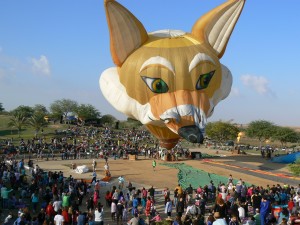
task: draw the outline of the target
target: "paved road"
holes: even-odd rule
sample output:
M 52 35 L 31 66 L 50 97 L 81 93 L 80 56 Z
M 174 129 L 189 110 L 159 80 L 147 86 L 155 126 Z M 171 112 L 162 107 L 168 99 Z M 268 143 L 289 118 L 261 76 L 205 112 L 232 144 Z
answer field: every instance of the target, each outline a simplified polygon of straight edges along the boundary
M 300 181 L 299 177 L 293 177 L 290 173 L 282 172 L 271 172 L 274 170 L 272 169 L 273 168 L 261 166 L 259 170 L 258 167 L 250 164 L 246 164 L 242 162 L 234 161 L 233 162 L 227 161 L 224 163 L 218 161 L 210 160 L 205 160 L 206 163 L 208 163 L 212 164 L 217 167 L 223 168 L 225 167 L 229 168 L 234 171 L 262 178 L 264 179 L 273 181 L 275 183 L 284 183 L 289 184 L 293 186 L 297 186 L 300 182 Z

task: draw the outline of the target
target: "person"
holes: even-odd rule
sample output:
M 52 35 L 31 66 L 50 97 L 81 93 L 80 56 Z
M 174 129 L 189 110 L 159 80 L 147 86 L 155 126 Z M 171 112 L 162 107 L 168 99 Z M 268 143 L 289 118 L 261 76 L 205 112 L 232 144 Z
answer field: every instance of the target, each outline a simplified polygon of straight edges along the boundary
M 118 225 L 120 221 L 122 224 L 122 219 L 124 207 L 121 201 L 119 201 L 117 205 L 116 215 L 117 219 L 117 223 Z
M 94 224 L 95 225 L 103 225 L 104 217 L 103 206 L 100 204 L 99 203 L 95 210 L 94 215 L 95 213 Z
M 148 195 L 146 204 L 145 213 L 146 217 L 149 217 L 150 215 L 151 207 L 153 203 L 151 200 L 151 197 L 149 196 Z
M 92 174 L 92 178 L 91 183 L 96 182 L 97 176 L 97 174 L 95 170 L 94 170 Z
M 160 215 L 159 212 L 156 212 L 156 215 L 149 221 L 153 222 L 151 221 L 157 222 L 161 222 L 162 220 Z
M 85 215 L 83 212 L 79 211 L 78 214 L 79 214 L 77 218 L 77 225 L 85 225 L 86 216 Z
M 71 223 L 71 219 L 68 213 L 68 207 L 64 207 L 63 211 L 62 209 L 62 214 L 61 214 L 64 218 L 64 225 L 70 225 Z
M 151 188 L 148 189 L 149 194 L 152 199 L 153 202 L 154 200 L 154 198 L 155 190 L 152 184 Z
M 255 190 L 253 195 L 251 197 L 251 201 L 253 210 L 253 214 L 255 214 L 255 210 L 258 208 L 259 210 L 261 201 L 262 198 L 260 194 L 259 196 L 259 192 L 256 190 Z
M 109 170 L 109 166 L 107 162 L 106 162 L 104 166 L 105 171 L 108 171 Z
M 153 171 L 155 171 L 156 166 L 156 162 L 155 158 L 152 162 Z
M 57 198 L 53 203 L 54 211 L 57 213 L 59 209 L 63 208 L 62 207 L 62 201 L 61 201 Z
M 170 191 L 168 187 L 166 187 L 163 192 L 164 194 L 164 198 L 165 202 L 164 200 L 164 205 L 166 205 L 168 197 L 169 199 L 170 197 Z
M 133 225 L 139 225 L 139 216 L 138 215 L 134 215 L 134 217 L 133 218 L 129 220 L 128 224 Z
M 62 207 L 69 207 L 70 205 L 70 195 L 67 193 L 63 195 L 62 202 Z
M 226 220 L 223 218 L 221 216 L 219 212 L 215 212 L 214 214 L 215 222 L 214 220 L 213 225 L 227 225 Z
M 181 217 L 180 219 L 179 216 L 176 216 L 174 222 L 173 220 L 173 224 L 171 225 L 182 225 Z
M 49 202 L 49 203 L 46 208 L 46 212 L 47 218 L 50 218 L 48 219 L 53 220 L 54 216 L 55 216 L 55 212 L 53 207 L 52 202 Z
M 196 206 L 193 204 L 191 203 L 190 202 L 186 208 L 186 211 L 185 215 L 189 215 L 193 216 L 197 214 Z
M 46 214 L 44 208 L 41 208 L 40 211 L 37 216 L 39 224 L 43 224 L 46 218 Z M 64 225 L 69 225 L 67 224 L 66 224 Z
M 245 218 L 245 210 L 242 206 L 241 203 L 238 203 L 238 209 L 239 215 L 238 213 L 239 218 L 239 222 L 240 220 L 242 223 Z
M 97 163 L 95 159 L 93 159 L 92 168 L 93 166 L 93 172 L 95 172 L 97 164 Z
M 230 221 L 229 220 L 229 225 L 239 225 L 239 223 L 236 215 L 232 215 Z
M 176 207 L 177 216 L 181 219 L 182 215 L 184 211 L 184 205 L 185 207 L 184 202 L 182 196 L 180 196 L 179 200 Z
M 255 220 L 255 225 L 261 225 L 261 221 L 260 212 L 258 208 L 255 209 L 256 212 L 254 216 L 253 216 Z
M 32 203 L 33 214 L 34 213 L 36 213 L 37 208 L 39 201 L 39 197 L 37 189 L 32 195 L 31 197 Z
M 215 220 L 214 216 L 211 214 L 207 217 L 206 224 L 208 225 L 212 225 Z
M 262 199 L 260 207 L 260 211 L 261 225 L 265 225 L 266 219 L 270 211 L 270 203 L 266 196 L 263 196 Z
M 188 215 L 187 214 L 184 218 L 183 225 L 188 225 L 192 224 L 192 220 L 190 216 Z
M 233 185 L 233 178 L 231 173 L 228 178 L 228 184 L 227 182 L 228 186 L 231 182 Z
M 252 217 L 248 218 L 248 220 L 247 220 L 245 225 L 256 225 L 256 222 L 254 216 L 250 216 Z
M 290 221 L 292 225 L 300 225 L 300 211 L 296 214 L 297 213 L 293 213 L 291 217 L 290 216 Z
M 111 206 L 111 217 L 112 221 L 115 221 L 115 219 L 117 208 L 115 201 L 112 201 Z
M 3 208 L 7 208 L 8 207 L 9 193 L 13 191 L 13 189 L 9 190 L 7 190 L 6 186 L 3 186 L 1 189 L 2 205 Z
M 177 195 L 182 195 L 183 191 L 183 190 L 180 184 L 178 184 L 175 188 L 176 191 L 177 189 Z
M 112 197 L 112 193 L 109 191 L 107 191 L 105 197 L 106 202 L 106 206 L 109 207 L 111 206 Z
M 278 220 L 278 224 L 282 224 L 281 223 L 284 218 L 288 220 L 289 218 L 289 212 L 287 208 L 288 207 L 283 207 L 281 212 L 279 214 Z
M 119 188 L 121 190 L 122 190 L 124 186 L 125 180 L 123 176 L 121 176 L 118 178 Z
M 62 210 L 60 208 L 57 212 L 57 213 L 54 218 L 54 224 L 57 225 L 63 225 L 64 223 L 64 217 L 60 214 L 62 214 Z
M 224 201 L 221 197 L 217 197 L 216 199 L 216 203 L 214 207 L 214 211 L 213 209 L 214 212 L 219 212 L 221 218 L 226 218 L 227 214 L 227 208 Z
M 170 199 L 171 198 L 167 198 L 167 202 L 165 206 L 165 212 L 167 215 L 169 219 L 171 217 L 172 207 L 172 203 Z

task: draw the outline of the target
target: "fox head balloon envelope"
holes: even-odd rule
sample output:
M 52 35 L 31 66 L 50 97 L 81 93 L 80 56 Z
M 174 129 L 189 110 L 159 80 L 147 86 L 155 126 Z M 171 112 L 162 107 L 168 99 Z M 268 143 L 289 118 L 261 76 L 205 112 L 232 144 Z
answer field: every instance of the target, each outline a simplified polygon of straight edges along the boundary
M 175 146 L 181 136 L 192 143 L 202 143 L 204 136 L 207 118 L 211 116 L 215 106 L 229 95 L 232 83 L 232 75 L 228 68 L 221 64 L 219 60 L 224 53 L 228 41 L 245 3 L 245 0 L 230 0 L 212 10 L 196 21 L 190 33 L 178 30 L 163 30 L 147 33 L 141 22 L 123 6 L 114 0 L 106 0 L 105 5 L 107 20 L 110 33 L 110 43 L 111 55 L 116 67 L 105 70 L 100 76 L 100 87 L 105 98 L 118 110 L 130 117 L 141 121 L 160 141 L 160 145 L 169 149 Z

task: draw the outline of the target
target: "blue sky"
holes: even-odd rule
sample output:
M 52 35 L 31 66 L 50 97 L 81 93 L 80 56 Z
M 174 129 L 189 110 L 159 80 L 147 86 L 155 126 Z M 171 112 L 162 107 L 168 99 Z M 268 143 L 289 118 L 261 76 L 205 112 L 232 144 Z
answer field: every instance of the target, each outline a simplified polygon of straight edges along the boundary
M 109 38 L 104 9 L 103 1 L 99 0 L 80 1 L 62 0 L 30 0 L 24 1 L 10 0 L 0 2 L 0 101 L 6 110 L 11 110 L 20 105 L 32 106 L 36 104 L 43 104 L 48 107 L 53 101 L 64 98 L 75 100 L 80 103 L 92 104 L 103 114 L 111 114 L 120 119 L 127 118 L 114 109 L 102 96 L 98 83 L 100 74 L 107 68 L 114 66 L 110 57 Z M 221 62 L 229 68 L 233 75 L 233 86 L 230 96 L 219 104 L 209 121 L 224 120 L 232 120 L 237 123 L 245 123 L 261 119 L 271 121 L 279 125 L 294 126 L 300 126 L 300 109 L 299 90 L 300 76 L 299 72 L 300 34 L 299 24 L 300 18 L 300 1 L 294 0 L 248 0 L 241 16 L 233 33 Z M 179 29 L 189 32 L 197 19 L 211 9 L 225 1 L 223 0 L 187 0 L 183 1 L 159 0 L 146 0 L 142 1 L 123 0 L 118 1 L 128 8 L 144 25 L 148 32 L 163 29 Z

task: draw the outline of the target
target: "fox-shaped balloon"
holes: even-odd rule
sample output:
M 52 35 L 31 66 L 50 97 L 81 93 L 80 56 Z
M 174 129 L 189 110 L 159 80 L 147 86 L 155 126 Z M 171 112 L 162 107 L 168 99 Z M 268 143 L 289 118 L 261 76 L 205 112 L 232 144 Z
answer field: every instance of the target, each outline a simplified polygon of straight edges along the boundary
M 193 143 L 203 143 L 207 118 L 211 116 L 216 105 L 230 94 L 232 83 L 232 75 L 228 68 L 221 64 L 219 60 L 223 55 L 232 32 L 244 6 L 245 0 L 230 0 L 212 10 L 196 21 L 190 33 L 178 30 L 163 30 L 147 33 L 141 22 L 123 6 L 114 0 L 105 0 L 106 15 L 110 34 L 110 43 L 111 55 L 116 67 L 105 70 L 100 77 L 100 87 L 105 98 L 118 110 L 130 117 L 141 121 L 160 141 L 160 145 L 169 149 L 175 146 L 181 137 Z

